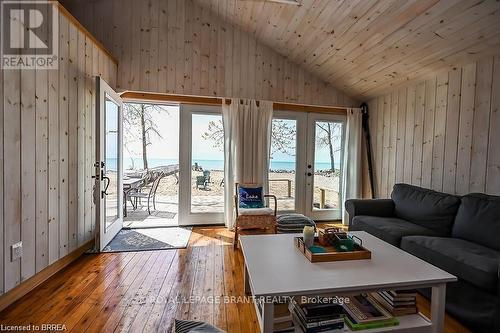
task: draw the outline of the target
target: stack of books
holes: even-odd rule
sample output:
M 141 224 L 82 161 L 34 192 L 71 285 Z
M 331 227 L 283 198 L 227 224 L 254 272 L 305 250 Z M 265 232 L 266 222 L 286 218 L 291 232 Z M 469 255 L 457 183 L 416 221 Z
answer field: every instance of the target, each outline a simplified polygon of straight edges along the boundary
M 293 299 L 290 303 L 290 311 L 296 328 L 305 333 L 312 333 L 325 332 L 338 329 L 342 329 L 344 326 L 344 322 L 343 307 L 335 303 L 329 303 L 325 302 L 319 303 L 301 303 Z
M 370 296 L 373 298 L 392 314 L 393 316 L 397 316 L 408 315 L 417 313 L 416 296 L 416 291 L 412 290 L 406 290 L 404 291 L 383 291 L 371 294 Z
M 369 295 L 363 294 L 349 297 L 349 302 L 344 302 L 345 316 L 345 321 L 349 328 L 353 330 L 375 329 L 385 327 L 395 326 L 399 325 L 399 320 L 391 314 Z
M 274 304 L 274 333 L 294 333 L 295 331 L 294 325 L 291 314 L 289 308 L 287 301 L 286 303 Z

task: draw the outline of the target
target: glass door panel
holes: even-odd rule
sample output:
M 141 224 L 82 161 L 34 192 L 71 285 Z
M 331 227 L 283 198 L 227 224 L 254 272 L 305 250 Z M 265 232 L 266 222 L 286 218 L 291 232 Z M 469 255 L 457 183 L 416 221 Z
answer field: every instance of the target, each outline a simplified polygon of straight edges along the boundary
M 296 199 L 297 151 L 297 119 L 291 119 L 275 118 L 272 122 L 272 127 L 269 172 L 269 194 L 277 196 L 278 211 L 282 212 L 292 212 L 296 210 Z
M 96 227 L 98 231 L 95 241 L 96 243 L 95 248 L 100 251 L 107 245 L 122 228 L 123 224 L 123 189 L 122 144 L 123 146 L 122 117 L 123 105 L 121 99 L 106 82 L 99 77 L 96 77 L 96 142 L 95 181 Z
M 330 122 L 316 121 L 315 140 L 315 146 L 313 183 L 314 187 L 313 210 L 340 209 L 340 184 L 342 149 L 342 123 L 336 122 Z
M 342 195 L 341 197 L 343 162 L 344 134 L 344 121 L 341 116 L 329 115 L 310 114 L 308 117 L 308 161 L 306 177 L 307 177 L 307 207 L 306 211 L 312 218 L 320 220 L 332 220 L 339 219 L 341 215 Z
M 191 180 L 192 184 L 191 189 L 191 213 L 224 213 L 224 170 L 223 133 L 222 116 L 218 114 L 193 113 L 192 118 L 191 167 L 192 165 Z
M 117 221 L 119 217 L 118 204 L 118 181 L 121 176 L 118 172 L 119 158 L 120 158 L 119 153 L 118 126 L 119 116 L 119 105 L 111 99 L 109 95 L 106 94 L 104 106 L 105 130 L 105 155 L 104 178 L 107 182 L 106 187 L 106 194 L 104 197 L 104 203 L 106 218 L 105 228 L 108 229 L 113 223 Z
M 191 105 L 181 104 L 180 119 L 181 128 L 180 139 L 179 210 L 179 225 L 212 224 L 223 224 L 224 206 L 224 146 L 222 117 L 220 107 L 203 105 Z
M 124 226 L 130 228 L 161 227 L 174 226 L 178 224 L 179 160 L 179 137 L 180 133 L 179 122 L 180 113 L 178 105 L 148 102 L 131 101 L 124 103 L 124 156 L 123 160 L 124 168 Z M 143 193 L 143 198 L 137 193 Z

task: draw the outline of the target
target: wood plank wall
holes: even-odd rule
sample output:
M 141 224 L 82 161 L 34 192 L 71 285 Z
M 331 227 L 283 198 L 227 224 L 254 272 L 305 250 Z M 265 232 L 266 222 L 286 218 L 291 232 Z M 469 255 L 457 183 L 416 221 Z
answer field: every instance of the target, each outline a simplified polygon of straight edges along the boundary
M 93 164 L 91 154 L 94 149 L 94 129 L 91 125 L 94 117 L 94 77 L 98 74 L 115 87 L 117 66 L 106 53 L 95 44 L 92 39 L 74 25 L 67 17 L 59 13 L 59 50 L 60 61 L 58 70 L 0 70 L 0 103 L 2 111 L 0 117 L 0 227 L 2 231 L 0 239 L 0 294 L 7 292 L 85 243 L 93 237 L 94 219 L 93 204 L 91 199 Z M 11 245 L 19 241 L 23 241 L 23 257 L 11 262 Z
M 394 183 L 403 182 L 450 193 L 462 194 L 477 192 L 500 195 L 500 56 L 485 58 L 450 71 L 438 73 L 433 77 L 425 81 L 413 83 L 373 99 L 369 103 L 374 156 L 376 197 L 384 198 L 389 196 Z
M 318 79 L 294 63 L 257 41 L 253 35 L 242 31 L 217 17 L 215 5 L 200 6 L 191 0 L 149 0 L 145 1 L 123 0 L 63 0 L 62 2 L 68 9 L 94 36 L 106 46 L 119 61 L 117 89 L 203 96 L 234 97 L 252 98 L 276 101 L 331 106 L 358 106 L 358 103 L 330 85 Z

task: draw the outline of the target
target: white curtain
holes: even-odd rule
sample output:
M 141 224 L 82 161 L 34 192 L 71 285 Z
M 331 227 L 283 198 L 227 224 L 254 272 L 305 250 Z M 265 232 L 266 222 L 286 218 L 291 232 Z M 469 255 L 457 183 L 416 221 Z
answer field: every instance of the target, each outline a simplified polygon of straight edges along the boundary
M 360 198 L 362 189 L 361 183 L 362 167 L 362 113 L 360 108 L 352 108 L 347 110 L 347 117 L 345 137 L 344 156 L 343 166 L 342 193 L 343 202 L 342 205 L 342 214 L 343 224 L 348 224 L 348 219 L 347 213 L 345 210 L 345 201 L 351 199 Z
M 225 225 L 231 230 L 234 226 L 234 205 L 235 183 L 249 183 L 262 184 L 267 194 L 269 162 L 269 155 L 273 108 L 272 102 L 241 99 L 231 99 L 229 106 L 224 102 L 222 107 L 223 113 L 225 162 L 224 180 L 225 179 L 224 198 Z

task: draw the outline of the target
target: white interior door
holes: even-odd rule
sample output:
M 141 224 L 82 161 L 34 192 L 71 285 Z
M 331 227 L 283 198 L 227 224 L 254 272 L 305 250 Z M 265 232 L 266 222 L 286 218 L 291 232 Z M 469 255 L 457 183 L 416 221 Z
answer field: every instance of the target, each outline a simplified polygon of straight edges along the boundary
M 122 116 L 123 110 L 122 100 L 114 90 L 100 77 L 96 77 L 96 155 L 98 159 L 95 164 L 95 189 L 94 193 L 96 205 L 96 231 L 96 247 L 101 251 L 115 236 L 123 228 L 123 181 L 122 177 L 123 173 L 122 160 L 123 154 L 122 150 L 123 146 Z
M 180 170 L 179 177 L 179 225 L 191 225 L 224 224 L 224 198 L 223 194 L 224 186 L 223 174 L 224 168 L 223 135 L 221 106 L 191 105 L 180 104 L 180 126 L 181 130 L 179 150 L 180 154 L 179 166 Z
M 305 180 L 306 203 L 305 214 L 316 220 L 334 220 L 341 219 L 342 191 L 343 153 L 344 148 L 345 116 L 341 115 L 323 114 L 316 114 L 310 113 L 307 117 L 307 150 Z

